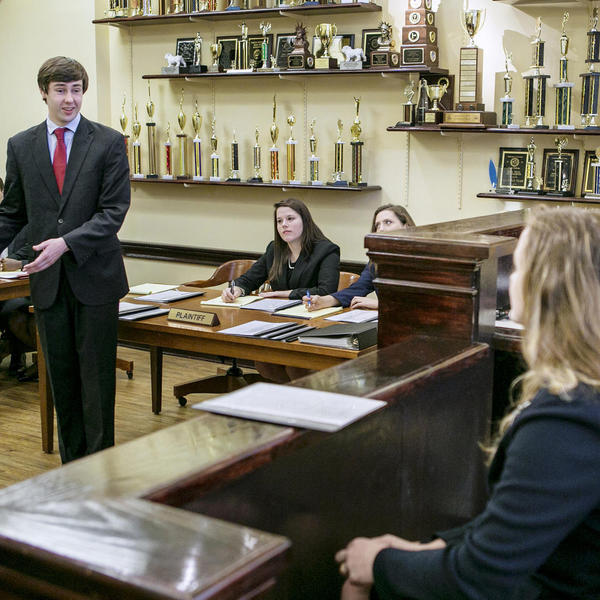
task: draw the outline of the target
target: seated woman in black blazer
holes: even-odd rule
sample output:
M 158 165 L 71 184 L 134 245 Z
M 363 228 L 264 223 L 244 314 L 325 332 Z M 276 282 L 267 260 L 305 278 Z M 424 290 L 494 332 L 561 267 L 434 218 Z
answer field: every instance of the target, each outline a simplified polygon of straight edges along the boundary
M 520 238 L 513 257 L 515 269 L 510 279 L 511 318 L 524 326 L 521 348 L 528 370 L 521 378 L 517 405 L 500 425 L 501 439 L 494 447 L 489 472 L 490 496 L 484 511 L 464 526 L 438 534 L 432 542 L 421 544 L 390 535 L 370 539 L 358 537 L 336 555 L 342 575 L 349 575 L 342 592 L 342 599 L 410 599 L 533 600 L 600 598 L 600 359 L 600 212 L 567 208 L 533 212 Z
M 267 247 L 266 251 L 252 266 L 249 270 L 233 282 L 233 289 L 227 288 L 221 293 L 223 301 L 232 302 L 238 297 L 259 289 L 268 279 L 272 291 L 260 293 L 261 297 L 270 297 L 300 299 L 309 291 L 311 295 L 327 295 L 336 291 L 339 279 L 340 248 L 326 238 L 320 229 L 314 222 L 308 209 L 302 201 L 292 198 L 275 203 L 274 220 L 274 239 Z M 276 381 L 284 382 L 305 374 L 305 370 L 262 363 L 256 363 L 256 367 L 263 376 Z

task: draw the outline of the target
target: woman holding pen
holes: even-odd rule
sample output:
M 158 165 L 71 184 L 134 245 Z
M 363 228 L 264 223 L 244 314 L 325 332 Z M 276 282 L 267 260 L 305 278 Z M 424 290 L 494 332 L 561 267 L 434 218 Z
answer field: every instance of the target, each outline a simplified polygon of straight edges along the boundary
M 268 281 L 272 291 L 260 293 L 261 297 L 300 299 L 308 293 L 314 296 L 331 294 L 337 290 L 339 275 L 340 248 L 326 238 L 320 229 L 314 222 L 308 209 L 302 201 L 292 198 L 275 203 L 274 216 L 274 240 L 269 243 L 264 254 L 256 261 L 248 271 L 232 282 L 222 293 L 223 302 L 232 302 L 238 297 L 248 294 Z M 254 365 L 264 377 L 279 382 L 286 382 L 305 374 L 306 370 L 258 362 Z
M 311 294 L 307 294 L 302 298 L 307 310 L 316 310 L 328 307 L 338 306 L 349 307 L 353 309 L 378 309 L 378 298 L 367 298 L 366 296 L 375 290 L 373 283 L 375 275 L 374 266 L 370 261 L 364 269 L 359 279 L 347 288 L 325 296 Z M 373 218 L 371 232 L 381 232 L 392 231 L 416 225 L 404 207 L 398 205 L 386 204 L 376 209 Z

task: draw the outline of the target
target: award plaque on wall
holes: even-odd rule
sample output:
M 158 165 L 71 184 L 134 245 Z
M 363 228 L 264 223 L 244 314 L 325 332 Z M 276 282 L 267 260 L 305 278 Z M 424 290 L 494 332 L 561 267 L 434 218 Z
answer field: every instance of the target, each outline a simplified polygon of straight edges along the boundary
M 594 168 L 590 165 L 594 162 L 596 162 L 596 151 L 592 150 L 586 150 L 585 153 L 583 175 L 582 179 L 582 183 L 581 196 L 584 196 L 586 194 L 592 194 L 594 190 Z
M 499 160 L 498 192 L 510 192 L 518 190 L 525 190 L 526 184 L 526 166 L 528 154 L 527 148 L 518 148 L 500 147 Z
M 223 37 L 217 37 L 216 41 L 221 44 L 222 48 L 221 54 L 219 58 L 219 65 L 224 70 L 236 68 L 237 60 L 237 53 L 238 41 L 242 38 L 239 36 L 225 36 Z
M 290 55 L 294 48 L 295 33 L 289 34 L 277 34 L 276 43 L 276 63 L 279 68 L 287 69 L 288 63 L 288 56 Z
M 190 66 L 194 64 L 195 46 L 195 38 L 178 38 L 177 40 L 175 54 L 181 56 L 185 61 L 187 67 L 179 67 L 179 72 L 182 73 L 188 72 Z
M 378 41 L 377 41 L 381 35 L 381 31 L 378 27 L 377 29 L 362 29 L 362 48 L 364 53 L 366 57 L 366 61 L 364 63 L 365 66 L 371 66 L 371 52 L 378 50 L 379 46 Z
M 562 149 L 559 162 L 559 153 L 554 149 L 544 149 L 543 154 L 542 174 L 543 184 L 542 190 L 550 195 L 575 196 L 579 150 L 575 149 Z

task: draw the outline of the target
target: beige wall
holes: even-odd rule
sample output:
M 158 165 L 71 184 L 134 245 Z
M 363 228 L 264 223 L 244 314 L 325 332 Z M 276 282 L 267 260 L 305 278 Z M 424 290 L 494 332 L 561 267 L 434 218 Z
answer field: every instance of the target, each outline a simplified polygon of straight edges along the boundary
M 337 118 L 344 120 L 347 141 L 354 112 L 353 96 L 361 96 L 361 116 L 365 146 L 365 176 L 369 183 L 382 185 L 382 191 L 366 193 L 303 191 L 293 192 L 308 204 L 317 222 L 329 237 L 341 245 L 343 260 L 364 260 L 363 238 L 375 207 L 391 201 L 406 205 L 419 225 L 522 207 L 525 203 L 478 199 L 475 194 L 490 188 L 487 174 L 489 158 L 497 162 L 499 146 L 525 146 L 529 140 L 526 135 L 388 133 L 385 128 L 398 120 L 407 76 L 360 75 L 330 78 L 204 80 L 189 82 L 152 80 L 151 85 L 161 143 L 169 120 L 174 133 L 181 89 L 185 91 L 184 109 L 188 117 L 187 134 L 191 134 L 190 117 L 196 99 L 203 117 L 204 168 L 206 173 L 211 116 L 216 114 L 222 176 L 227 176 L 232 129 L 236 130 L 241 152 L 242 176 L 250 177 L 255 126 L 260 127 L 265 179 L 272 96 L 277 93 L 281 149 L 290 133 L 285 121 L 288 114 L 295 113 L 301 179 L 307 179 L 307 121 L 316 118 L 323 179 L 331 173 Z M 1 56 L 18 55 L 19 65 L 2 61 L 3 81 L 8 81 L 9 93 L 0 95 L 1 114 L 11 116 L 0 121 L 0 158 L 4 164 L 6 140 L 11 134 L 44 118 L 44 108 L 35 89 L 35 74 L 43 58 L 60 52 L 78 57 L 88 68 L 93 82 L 85 99 L 84 114 L 118 128 L 121 100 L 126 93 L 130 134 L 133 101 L 138 102 L 139 120 L 144 124 L 147 83 L 140 75 L 160 72 L 165 52 L 173 52 L 177 37 L 193 37 L 198 30 L 205 40 L 203 63 L 209 60 L 208 46 L 215 36 L 237 33 L 236 21 L 129 27 L 92 26 L 91 19 L 101 17 L 108 2 L 76 0 L 0 0 Z M 193 187 L 133 184 L 132 206 L 121 233 L 121 239 L 193 246 L 262 251 L 272 235 L 272 204 L 292 192 L 198 186 Z M 487 9 L 487 20 L 476 41 L 484 50 L 484 97 L 488 110 L 500 110 L 498 99 L 503 93 L 504 45 L 513 52 L 515 116 L 522 121 L 523 95 L 521 73 L 529 68 L 531 56 L 530 43 L 540 8 L 525 11 L 491 0 L 472 0 L 470 7 Z M 567 31 L 571 39 L 569 79 L 575 83 L 573 123 L 578 123 L 579 96 L 587 42 L 588 2 L 581 2 L 571 10 Z M 455 74 L 458 69 L 458 48 L 465 42 L 458 19 L 461 0 L 442 0 L 436 19 L 439 32 L 441 64 Z M 127 266 L 132 284 L 148 280 L 176 282 L 204 276 L 211 269 L 129 260 Z M 546 41 L 546 66 L 552 82 L 557 80 L 561 8 L 544 8 L 542 36 Z M 380 18 L 375 14 L 358 19 L 343 15 L 336 21 L 340 32 L 355 33 L 358 45 L 363 28 L 377 27 Z M 384 18 L 393 21 L 397 40 L 404 20 L 406 0 L 381 0 Z M 272 18 L 274 34 L 293 31 L 295 20 L 285 17 Z M 593 135 L 569 140 L 569 148 L 590 149 L 598 145 Z M 540 170 L 543 147 L 552 147 L 553 137 L 537 135 L 537 165 Z M 548 89 L 547 123 L 553 121 L 554 89 Z M 48 33 L 68 18 L 72 25 L 60 36 Z M 259 20 L 248 20 L 251 34 L 258 33 Z M 311 34 L 318 21 L 312 18 L 304 20 Z M 350 150 L 346 150 L 345 171 L 350 172 Z

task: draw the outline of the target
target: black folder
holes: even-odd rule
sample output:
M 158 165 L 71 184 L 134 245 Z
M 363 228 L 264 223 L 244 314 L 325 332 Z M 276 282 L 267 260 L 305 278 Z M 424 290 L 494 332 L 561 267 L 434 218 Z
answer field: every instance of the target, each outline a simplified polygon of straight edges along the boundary
M 300 342 L 312 344 L 337 347 L 356 350 L 360 350 L 377 344 L 377 323 L 371 322 L 365 323 L 341 323 L 322 328 L 316 329 L 306 333 L 300 334 L 298 338 Z

